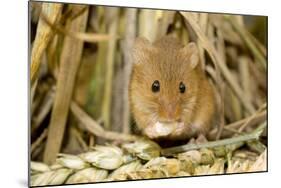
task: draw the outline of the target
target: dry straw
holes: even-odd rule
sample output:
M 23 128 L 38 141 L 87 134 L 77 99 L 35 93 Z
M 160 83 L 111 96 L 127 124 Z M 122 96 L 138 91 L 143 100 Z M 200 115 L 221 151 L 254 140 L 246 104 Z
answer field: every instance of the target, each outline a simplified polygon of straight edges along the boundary
M 261 17 L 253 17 L 253 24 L 249 24 L 248 16 L 229 15 L 141 9 L 53 3 L 32 3 L 32 31 L 36 31 L 32 37 L 30 76 L 32 89 L 31 94 L 31 185 L 53 185 L 123 180 L 155 178 L 262 171 L 266 171 L 267 151 L 267 124 L 266 120 L 267 116 L 267 61 L 266 36 L 266 27 L 261 27 L 267 20 Z M 185 45 L 191 41 L 197 43 L 202 67 L 217 90 L 219 122 L 215 123 L 205 140 L 192 140 L 184 145 L 163 149 L 155 142 L 142 138 L 131 121 L 128 94 L 128 88 L 132 65 L 130 51 L 136 36 L 144 36 L 153 42 L 166 34 L 177 36 Z

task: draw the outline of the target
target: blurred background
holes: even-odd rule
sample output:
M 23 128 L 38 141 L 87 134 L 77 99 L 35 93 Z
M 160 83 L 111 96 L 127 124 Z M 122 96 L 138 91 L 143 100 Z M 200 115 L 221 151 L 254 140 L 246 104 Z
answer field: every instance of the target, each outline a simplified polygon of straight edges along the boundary
M 184 45 L 193 40 L 199 46 L 201 64 L 205 71 L 218 89 L 221 100 L 222 119 L 223 128 L 218 128 L 211 131 L 214 137 L 225 138 L 233 136 L 236 132 L 249 132 L 266 120 L 267 90 L 267 17 L 261 16 L 251 16 L 158 10 L 112 7 L 88 5 L 30 2 L 30 27 L 30 97 L 31 125 L 30 129 L 31 143 L 31 160 L 51 163 L 58 152 L 76 154 L 89 150 L 87 149 L 96 144 L 103 144 L 112 140 L 118 143 L 118 135 L 113 133 L 120 133 L 120 140 L 131 138 L 126 136 L 139 134 L 130 113 L 128 98 L 128 86 L 132 64 L 130 53 L 135 37 L 144 36 L 152 42 L 169 33 L 179 38 Z M 266 144 L 266 134 L 264 134 L 264 144 Z

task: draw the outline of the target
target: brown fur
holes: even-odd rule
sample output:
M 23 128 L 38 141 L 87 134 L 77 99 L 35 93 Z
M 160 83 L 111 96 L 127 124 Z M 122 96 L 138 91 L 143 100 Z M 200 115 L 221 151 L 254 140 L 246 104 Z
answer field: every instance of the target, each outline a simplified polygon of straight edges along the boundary
M 132 54 L 134 62 L 129 89 L 131 109 L 138 127 L 142 130 L 154 124 L 158 121 L 165 122 L 185 122 L 183 127 L 164 138 L 168 140 L 180 140 L 189 138 L 201 134 L 205 134 L 209 131 L 215 110 L 215 102 L 214 93 L 212 88 L 200 66 L 197 47 L 194 43 L 184 46 L 175 38 L 170 36 L 166 36 L 152 44 L 147 40 L 143 38 L 137 38 Z M 160 91 L 155 93 L 151 90 L 152 83 L 156 80 L 160 81 Z M 185 93 L 180 93 L 179 86 L 180 81 L 184 83 L 186 87 Z

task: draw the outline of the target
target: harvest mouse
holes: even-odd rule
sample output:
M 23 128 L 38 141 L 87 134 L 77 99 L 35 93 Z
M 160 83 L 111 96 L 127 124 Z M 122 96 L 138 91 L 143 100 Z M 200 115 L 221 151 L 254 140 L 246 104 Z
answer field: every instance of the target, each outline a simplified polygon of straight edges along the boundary
M 206 135 L 211 127 L 216 108 L 214 90 L 201 67 L 199 60 L 198 50 L 196 44 L 192 42 L 186 45 L 182 45 L 180 41 L 171 36 L 165 36 L 153 43 L 142 37 L 136 39 L 132 52 L 133 65 L 129 89 L 130 104 L 133 115 L 137 125 L 141 129 L 143 134 L 152 139 L 183 140 L 198 136 L 200 134 Z

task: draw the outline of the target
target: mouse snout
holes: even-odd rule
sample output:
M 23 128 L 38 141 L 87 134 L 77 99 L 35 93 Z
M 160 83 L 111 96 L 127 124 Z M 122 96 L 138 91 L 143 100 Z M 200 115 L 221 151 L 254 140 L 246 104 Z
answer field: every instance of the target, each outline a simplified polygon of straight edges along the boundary
M 161 122 L 168 123 L 179 122 L 180 120 L 180 105 L 175 102 L 171 102 L 169 103 L 165 103 L 159 107 L 159 121 Z

